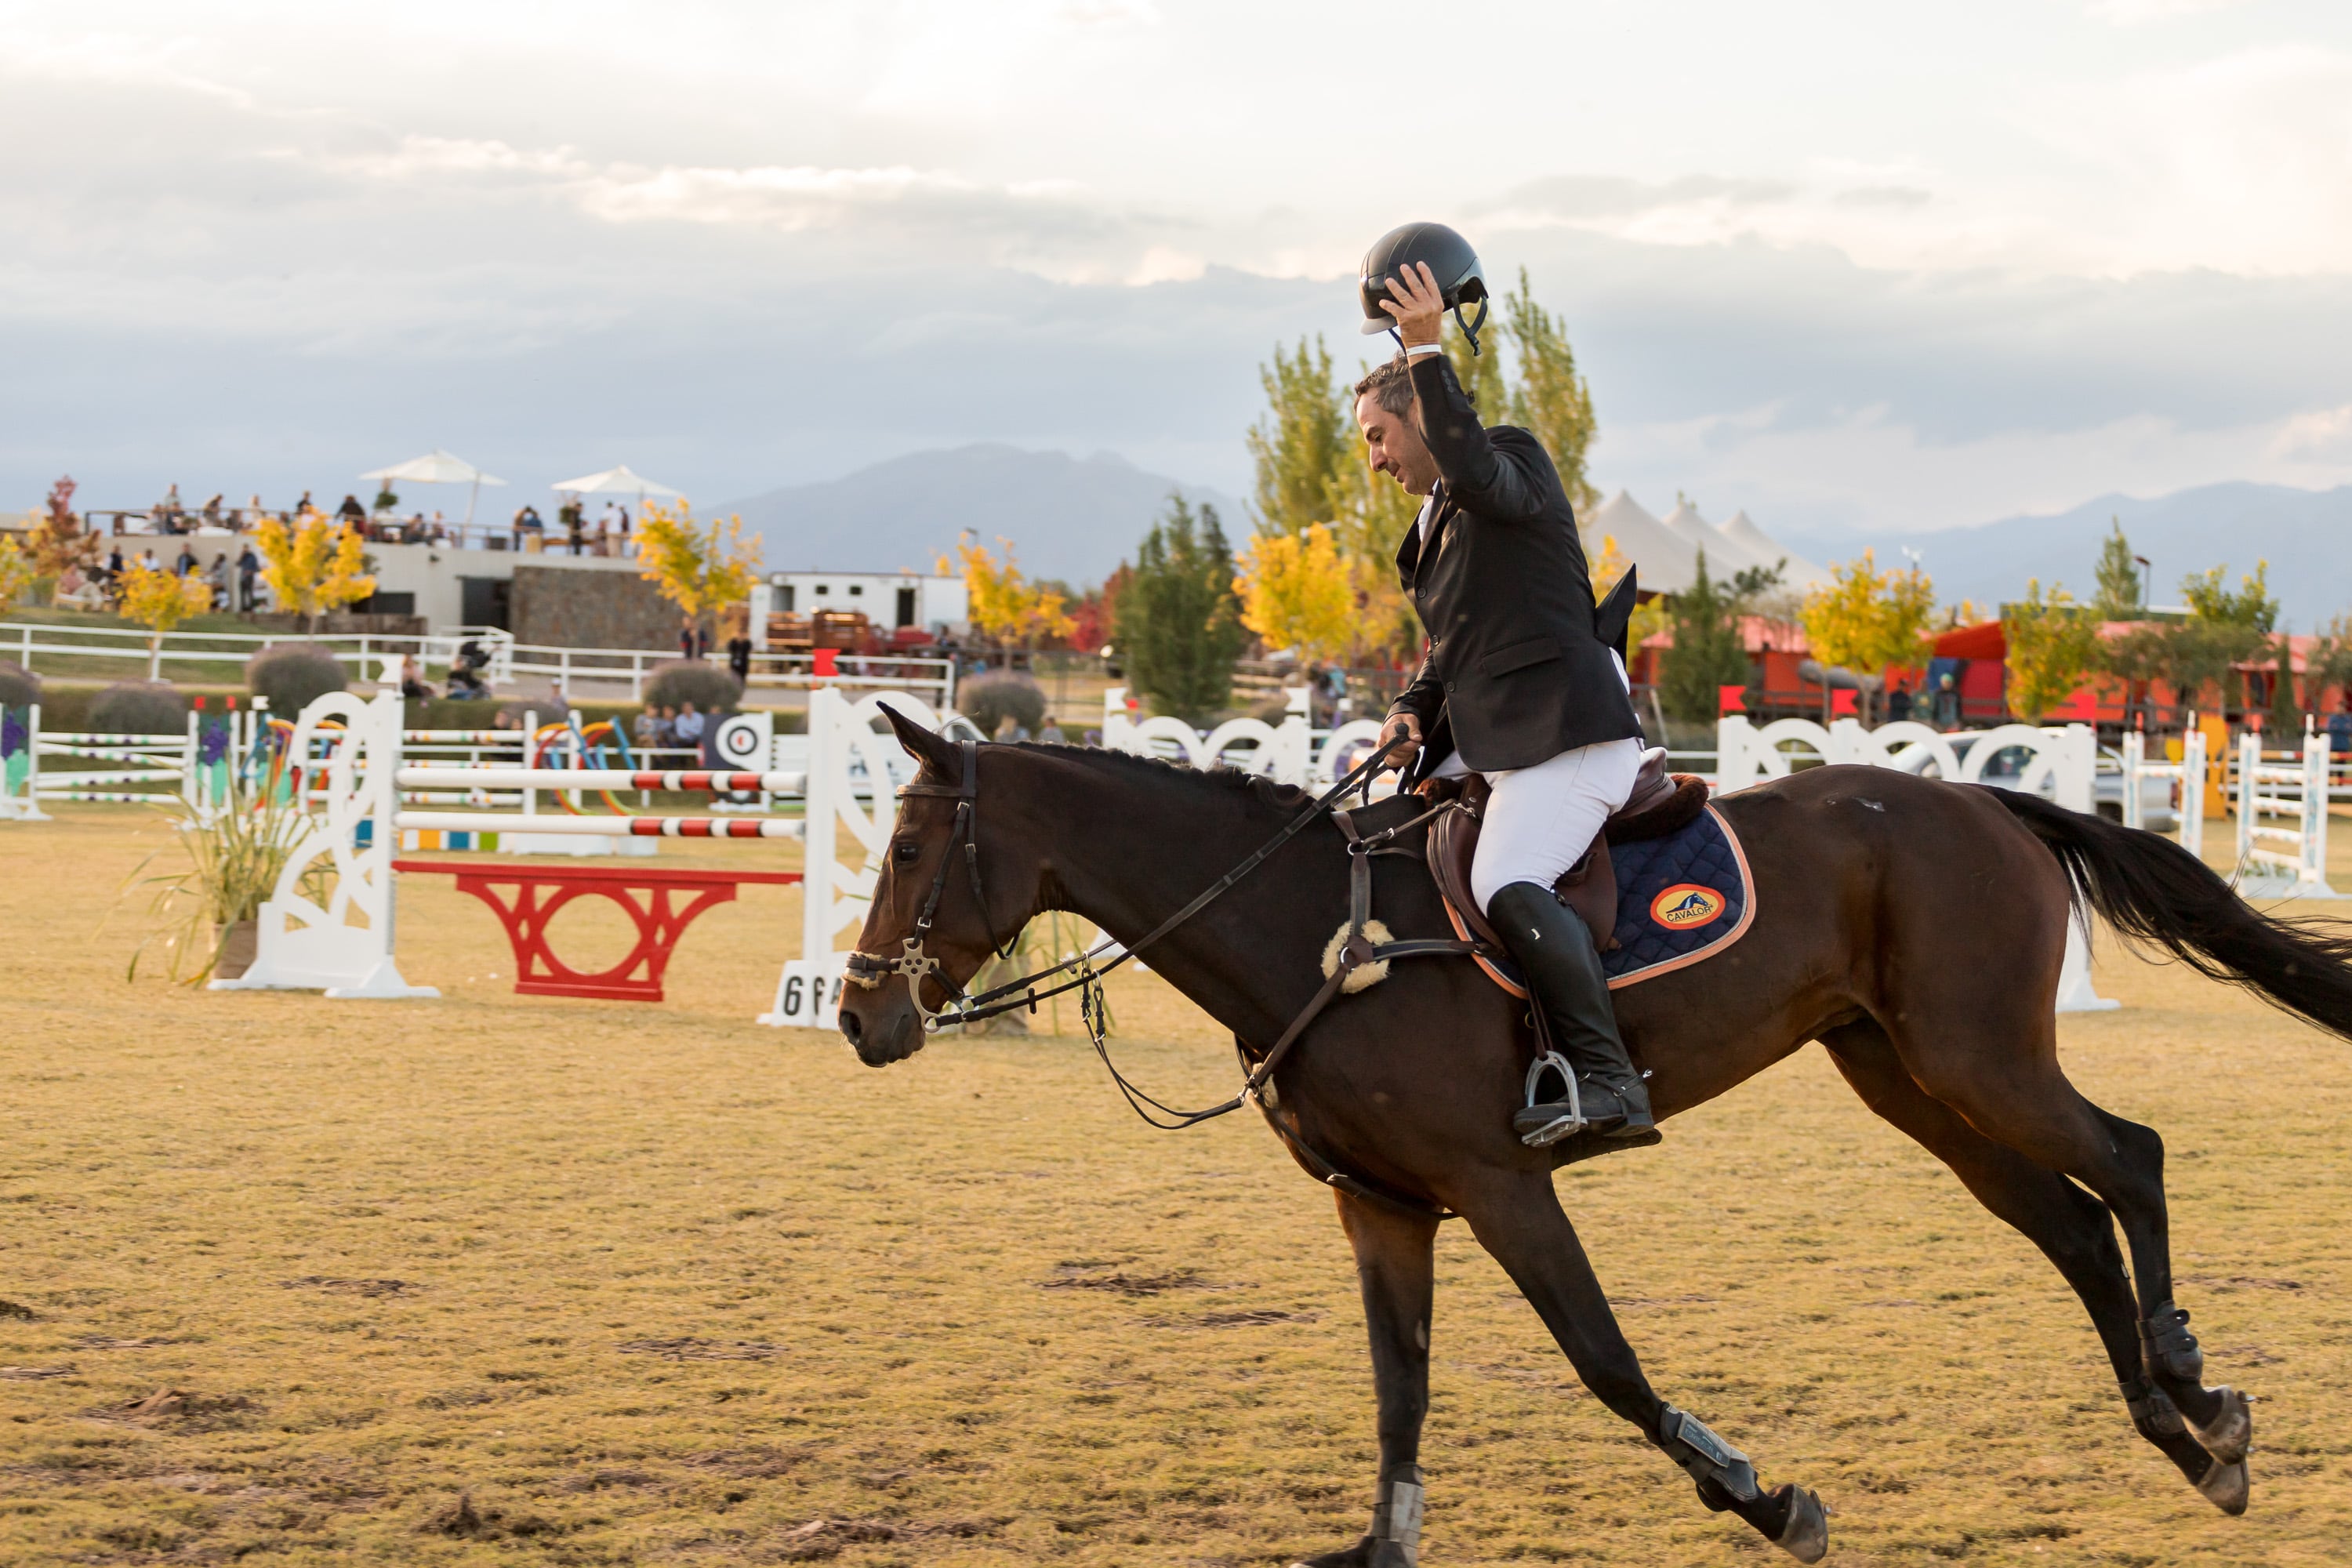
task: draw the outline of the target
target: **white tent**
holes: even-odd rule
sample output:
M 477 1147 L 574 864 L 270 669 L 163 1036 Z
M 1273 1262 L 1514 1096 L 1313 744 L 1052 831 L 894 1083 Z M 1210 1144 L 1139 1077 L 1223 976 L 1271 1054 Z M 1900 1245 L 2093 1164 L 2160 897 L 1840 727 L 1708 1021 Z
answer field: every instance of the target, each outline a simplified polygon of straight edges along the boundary
M 1647 511 L 1622 489 L 1583 521 L 1580 531 L 1589 560 L 1598 561 L 1607 541 L 1613 540 L 1618 552 L 1635 566 L 1640 589 L 1673 593 L 1687 588 L 1696 576 L 1696 547 Z
M 577 479 L 558 482 L 551 488 L 559 493 L 635 495 L 641 511 L 647 497 L 673 500 L 684 499 L 682 492 L 643 478 L 624 465 Z
M 1662 526 L 1697 551 L 1705 551 L 1710 579 L 1720 584 L 1743 570 L 1770 562 L 1759 562 L 1744 542 L 1708 524 L 1692 503 L 1684 499 L 1662 522 Z
M 1786 550 L 1768 536 L 1742 509 L 1716 531 L 1727 542 L 1745 552 L 1755 563 L 1769 566 L 1786 561 L 1782 570 L 1782 587 L 1799 591 L 1813 586 L 1829 584 L 1830 575 L 1817 565 Z
M 427 455 L 359 476 L 362 479 L 380 482 L 432 483 L 465 484 L 470 486 L 466 521 L 471 524 L 479 488 L 485 484 L 501 486 L 508 482 L 485 472 L 446 452 L 437 448 Z

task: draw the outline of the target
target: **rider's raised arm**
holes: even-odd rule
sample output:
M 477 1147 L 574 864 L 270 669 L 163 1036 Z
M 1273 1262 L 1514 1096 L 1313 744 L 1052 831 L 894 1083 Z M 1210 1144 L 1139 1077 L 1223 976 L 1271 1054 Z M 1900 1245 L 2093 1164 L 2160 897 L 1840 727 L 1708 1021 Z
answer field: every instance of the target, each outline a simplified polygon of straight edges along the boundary
M 1445 482 L 1447 498 L 1487 521 L 1527 521 L 1542 516 L 1559 484 L 1538 444 L 1532 441 L 1497 442 L 1482 425 L 1444 353 L 1423 353 L 1413 358 L 1410 371 L 1422 412 L 1423 437 Z

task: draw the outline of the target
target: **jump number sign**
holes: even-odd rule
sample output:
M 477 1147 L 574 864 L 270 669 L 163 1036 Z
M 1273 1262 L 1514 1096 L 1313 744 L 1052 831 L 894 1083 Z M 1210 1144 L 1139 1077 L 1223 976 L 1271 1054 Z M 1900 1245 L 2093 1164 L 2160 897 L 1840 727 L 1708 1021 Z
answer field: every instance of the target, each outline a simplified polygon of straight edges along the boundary
M 829 1030 L 835 1028 L 842 993 L 844 955 L 835 954 L 826 961 L 793 960 L 787 963 L 778 986 L 772 1013 L 760 1020 L 764 1023 Z

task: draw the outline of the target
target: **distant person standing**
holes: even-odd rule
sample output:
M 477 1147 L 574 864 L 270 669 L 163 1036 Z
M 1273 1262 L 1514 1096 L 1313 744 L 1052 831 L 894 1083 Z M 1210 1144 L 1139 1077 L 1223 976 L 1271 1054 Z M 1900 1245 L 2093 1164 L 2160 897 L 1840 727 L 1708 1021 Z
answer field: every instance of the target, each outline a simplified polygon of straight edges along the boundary
M 746 632 L 739 632 L 729 639 L 726 646 L 728 666 L 740 685 L 747 685 L 751 663 L 752 644 Z
M 621 526 L 616 505 L 608 500 L 597 519 L 595 553 L 600 556 L 616 555 Z
M 237 562 L 238 598 L 237 607 L 240 612 L 252 612 L 256 603 L 256 584 L 261 563 L 251 543 L 244 546 Z
M 584 508 L 578 497 L 569 499 L 560 510 L 559 516 L 566 534 L 570 553 L 576 557 L 582 553 L 583 541 L 584 519 Z
M 363 526 L 368 514 L 364 506 L 358 501 L 355 495 L 347 494 L 337 510 L 336 515 L 351 526 Z
M 678 642 L 682 658 L 690 661 L 696 658 L 696 641 L 697 626 L 691 618 L 682 623 Z

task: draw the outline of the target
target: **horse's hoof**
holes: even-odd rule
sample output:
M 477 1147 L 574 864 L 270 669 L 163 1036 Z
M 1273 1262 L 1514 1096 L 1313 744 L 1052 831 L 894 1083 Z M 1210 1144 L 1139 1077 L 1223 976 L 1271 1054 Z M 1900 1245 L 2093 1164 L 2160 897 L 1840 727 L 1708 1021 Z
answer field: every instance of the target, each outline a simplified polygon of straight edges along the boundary
M 1816 1492 L 1792 1486 L 1789 1517 L 1775 1542 L 1800 1562 L 1810 1564 L 1822 1562 L 1828 1551 L 1828 1531 L 1826 1511 Z
M 2216 1459 L 2209 1468 L 2203 1479 L 2197 1482 L 2197 1490 L 2226 1514 L 2235 1517 L 2246 1512 L 2250 1495 L 2250 1479 L 2246 1464 L 2242 1460 L 2227 1463 Z
M 2224 1465 L 2235 1464 L 2245 1457 L 2251 1446 L 2252 1425 L 2250 1405 L 2245 1395 L 2226 1385 L 2214 1391 L 2223 1405 L 2210 1425 L 2200 1426 L 2192 1421 L 2187 1423 L 2197 1441 L 2213 1458 Z

